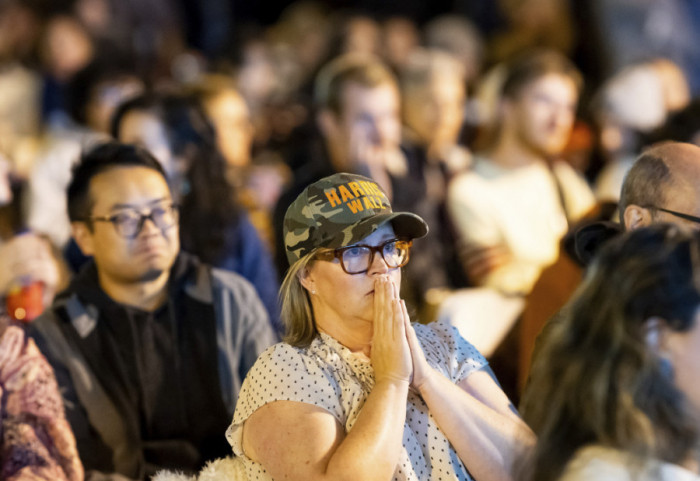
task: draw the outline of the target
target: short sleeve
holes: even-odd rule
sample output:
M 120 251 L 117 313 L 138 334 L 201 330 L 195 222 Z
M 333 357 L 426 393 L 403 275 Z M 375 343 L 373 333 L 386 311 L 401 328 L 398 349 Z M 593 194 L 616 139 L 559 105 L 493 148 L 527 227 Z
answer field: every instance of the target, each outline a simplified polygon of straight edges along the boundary
M 487 366 L 488 362 L 478 350 L 461 336 L 457 328 L 442 321 L 436 321 L 426 325 L 414 324 L 414 328 L 425 354 L 427 362 L 440 371 L 453 382 L 457 383 L 467 378 L 470 374 Z
M 278 343 L 262 353 L 249 372 L 243 384 L 234 413 L 233 421 L 227 432 L 227 437 L 236 455 L 241 455 L 241 428 L 244 422 L 258 409 L 266 404 L 277 401 L 295 401 L 314 405 L 326 410 L 344 425 L 345 421 L 340 399 L 342 390 L 315 356 L 309 356 L 304 349 L 296 348 L 285 343 Z

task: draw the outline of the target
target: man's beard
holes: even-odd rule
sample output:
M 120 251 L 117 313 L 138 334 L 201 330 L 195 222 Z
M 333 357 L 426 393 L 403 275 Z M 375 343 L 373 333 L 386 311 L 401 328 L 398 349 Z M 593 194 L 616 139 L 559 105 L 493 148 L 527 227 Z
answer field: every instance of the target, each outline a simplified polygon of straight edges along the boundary
M 166 269 L 162 269 L 152 268 L 147 271 L 140 277 L 140 281 L 143 282 L 149 282 L 157 280 L 163 273 Z

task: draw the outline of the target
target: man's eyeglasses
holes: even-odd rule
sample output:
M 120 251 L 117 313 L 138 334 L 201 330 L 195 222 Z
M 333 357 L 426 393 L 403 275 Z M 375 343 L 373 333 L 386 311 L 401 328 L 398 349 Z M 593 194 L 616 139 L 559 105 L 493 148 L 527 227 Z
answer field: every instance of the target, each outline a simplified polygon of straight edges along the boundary
M 321 252 L 316 255 L 318 259 L 331 261 L 335 258 L 339 259 L 341 267 L 347 274 L 358 274 L 367 272 L 370 268 L 374 259 L 375 252 L 381 253 L 382 258 L 389 268 L 395 268 L 402 267 L 408 263 L 410 250 L 412 244 L 412 240 L 392 239 L 377 246 L 362 245 L 358 244 L 339 248 L 331 251 Z
M 155 206 L 147 214 L 133 209 L 128 210 L 124 210 L 109 216 L 101 216 L 89 217 L 87 221 L 98 221 L 111 222 L 120 236 L 127 238 L 135 238 L 141 232 L 146 220 L 151 220 L 162 232 L 174 225 L 178 222 L 178 209 L 176 205 L 172 204 Z
M 698 217 L 663 208 L 654 206 L 650 206 L 647 208 L 655 209 L 672 215 L 680 218 L 700 224 L 700 217 Z

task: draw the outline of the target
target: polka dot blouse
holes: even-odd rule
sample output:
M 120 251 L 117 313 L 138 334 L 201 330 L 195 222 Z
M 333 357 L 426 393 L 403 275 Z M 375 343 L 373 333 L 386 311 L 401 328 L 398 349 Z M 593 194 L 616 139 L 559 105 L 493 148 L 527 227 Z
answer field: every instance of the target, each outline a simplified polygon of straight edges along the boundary
M 244 456 L 242 448 L 242 425 L 248 417 L 265 404 L 282 400 L 308 403 L 324 409 L 334 416 L 347 432 L 351 430 L 374 383 L 374 373 L 370 362 L 355 355 L 333 338 L 321 333 L 307 348 L 297 348 L 285 343 L 279 343 L 266 350 L 257 360 L 244 381 L 231 425 L 227 432 L 227 437 L 233 448 L 234 453 L 243 459 L 248 480 L 272 480 L 270 476 L 261 465 Z M 394 480 L 468 480 L 472 479 L 449 442 L 428 411 L 427 406 L 418 394 L 409 390 L 401 456 L 394 475 Z M 474 347 L 462 338 L 454 327 L 437 322 L 426 325 L 414 324 L 419 341 L 430 364 L 455 383 L 465 379 L 469 374 L 486 366 L 486 360 Z

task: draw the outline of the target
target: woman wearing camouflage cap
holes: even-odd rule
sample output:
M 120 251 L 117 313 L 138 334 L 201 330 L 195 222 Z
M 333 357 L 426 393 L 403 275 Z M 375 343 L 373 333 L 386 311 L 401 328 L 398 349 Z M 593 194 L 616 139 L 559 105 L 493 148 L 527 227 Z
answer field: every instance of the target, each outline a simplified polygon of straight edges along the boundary
M 311 184 L 290 206 L 284 220 L 285 245 L 290 266 L 281 290 L 283 316 L 287 331 L 285 342 L 273 346 L 260 356 L 245 380 L 227 436 L 249 479 L 338 480 L 511 479 L 516 459 L 535 442 L 532 433 L 514 412 L 507 398 L 486 371 L 487 361 L 451 327 L 439 324 L 411 326 L 405 305 L 399 296 L 401 269 L 408 261 L 412 239 L 424 236 L 428 229 L 423 220 L 412 213 L 392 212 L 388 199 L 376 183 L 362 176 L 340 173 Z

